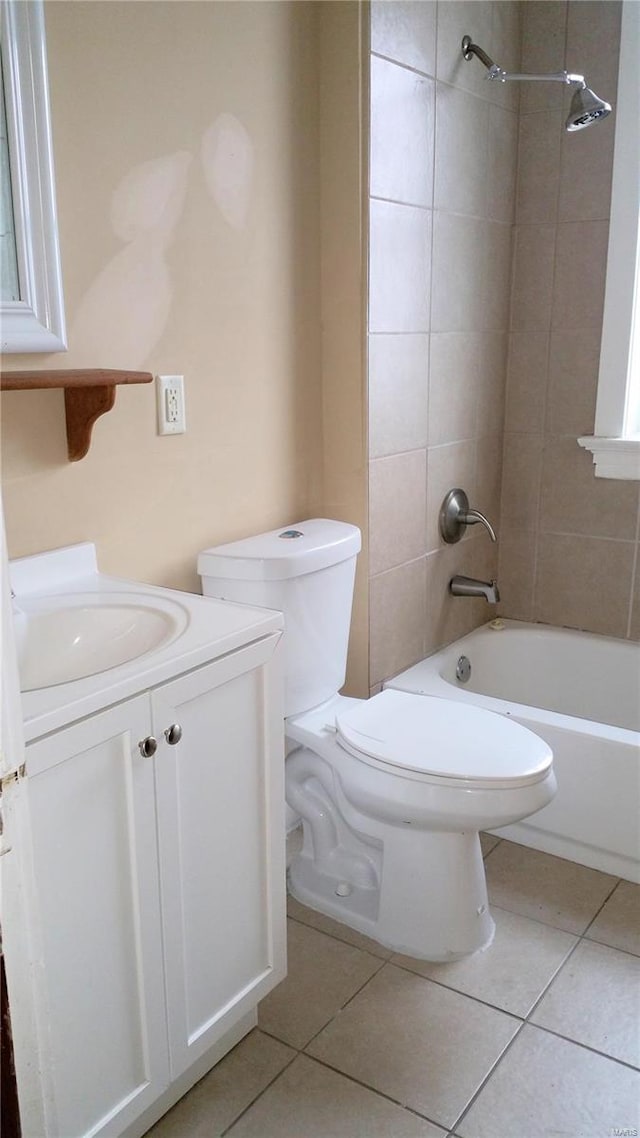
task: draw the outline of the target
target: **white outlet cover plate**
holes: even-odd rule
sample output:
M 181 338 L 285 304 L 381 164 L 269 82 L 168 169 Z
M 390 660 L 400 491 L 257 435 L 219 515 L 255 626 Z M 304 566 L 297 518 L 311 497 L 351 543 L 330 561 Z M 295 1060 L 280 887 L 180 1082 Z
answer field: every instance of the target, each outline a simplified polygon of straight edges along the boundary
M 166 376 L 157 375 L 156 382 L 157 428 L 159 435 L 179 434 L 186 432 L 184 390 L 184 377 L 180 375 Z

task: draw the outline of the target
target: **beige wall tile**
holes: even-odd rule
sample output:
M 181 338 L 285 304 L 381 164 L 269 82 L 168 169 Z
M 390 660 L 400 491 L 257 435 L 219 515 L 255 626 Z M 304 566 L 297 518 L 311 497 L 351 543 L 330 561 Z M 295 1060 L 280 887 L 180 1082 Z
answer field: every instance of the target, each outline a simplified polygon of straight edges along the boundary
M 511 288 L 513 245 L 512 226 L 487 221 L 485 233 L 486 251 L 486 260 L 485 277 L 476 279 L 476 285 L 482 292 L 485 302 L 483 326 L 484 330 L 507 332 L 510 324 L 509 307 Z
M 611 115 L 598 124 L 598 132 L 590 129 L 570 133 L 562 131 L 560 184 L 559 191 L 558 216 L 561 221 L 601 219 L 609 217 L 611 190 L 613 152 L 615 133 L 615 116 Z
M 523 6 L 523 37 L 521 66 L 523 72 L 542 73 L 561 71 L 565 66 L 565 35 L 567 15 L 567 4 L 558 0 L 528 0 Z M 562 86 L 555 83 L 523 83 L 521 93 L 521 113 L 562 108 Z
M 550 324 L 556 235 L 554 226 L 521 226 L 516 230 L 515 251 L 511 304 L 511 327 L 513 331 L 536 330 L 547 330 Z
M 460 442 L 429 448 L 427 454 L 427 497 L 426 548 L 427 552 L 440 548 L 443 544 L 439 531 L 438 521 L 441 506 L 446 494 L 452 489 L 459 487 L 466 491 L 472 504 L 475 492 L 475 441 L 471 443 Z
M 322 418 L 314 423 L 315 434 L 321 435 L 323 456 L 321 509 L 325 516 L 357 524 L 363 532 L 364 545 L 358 561 L 350 638 L 346 689 L 349 694 L 363 696 L 368 690 L 368 573 L 367 550 L 368 511 L 366 315 L 362 299 L 362 240 L 365 206 L 362 195 L 362 76 L 354 61 L 359 55 L 362 33 L 361 12 L 356 5 L 345 3 L 316 7 L 320 53 L 319 66 L 320 228 Z
M 516 183 L 518 140 L 518 117 L 516 113 L 491 104 L 489 111 L 488 156 L 487 207 L 487 215 L 490 219 L 508 224 L 513 222 Z
M 626 635 L 628 619 L 634 551 L 634 543 L 578 536 L 565 536 L 542 534 L 539 543 L 535 612 L 537 620 L 554 625 L 565 626 L 621 637 Z
M 534 613 L 534 584 L 537 538 L 534 532 L 525 533 L 508 530 L 501 526 L 499 541 L 499 553 L 498 582 L 501 599 L 499 609 L 501 616 L 519 620 L 532 621 Z
M 479 371 L 480 356 L 477 349 L 482 341 L 482 334 L 450 333 L 432 333 L 430 343 L 429 410 L 428 439 L 430 446 L 472 438 L 476 431 L 476 407 L 475 388 Z
M 423 332 L 429 330 L 431 234 L 432 216 L 431 211 L 374 200 L 370 203 L 369 332 Z
M 371 0 L 371 47 L 372 51 L 429 75 L 435 75 L 436 20 L 436 0 L 422 0 L 417 4 L 411 0 Z
M 510 338 L 506 402 L 505 428 L 510 432 L 537 433 L 543 430 L 547 382 L 549 339 L 547 332 L 513 332 Z
M 536 530 L 543 454 L 543 438 L 539 435 L 509 435 L 505 436 L 501 517 L 503 526 L 522 532 Z
M 433 197 L 434 107 L 434 81 L 417 75 L 402 66 L 371 56 L 370 191 L 372 196 L 416 205 L 431 206 Z
M 564 123 L 560 112 L 552 111 L 521 115 L 519 133 L 518 164 L 518 186 L 516 198 L 516 219 L 519 224 L 543 224 L 555 221 L 557 214 L 561 145 Z
M 487 210 L 489 115 L 490 105 L 483 99 L 464 91 L 439 82 L 436 91 L 436 138 L 434 208 L 449 212 L 486 216 Z
M 568 5 L 566 64 L 568 71 L 576 71 L 585 75 L 588 84 L 599 96 L 614 104 L 616 95 L 618 68 L 621 12 L 621 0 L 607 0 L 603 4 L 590 0 L 572 0 Z
M 462 57 L 461 42 L 463 35 L 467 34 L 493 58 L 501 62 L 500 55 L 506 59 L 507 52 L 512 59 L 517 51 L 517 28 L 511 11 L 505 20 L 495 10 L 497 6 L 484 0 L 459 0 L 455 4 L 445 0 L 438 8 L 437 78 L 471 92 L 504 108 L 516 109 L 518 92 L 504 83 L 486 82 L 486 69 L 476 58 L 466 62 Z
M 583 450 L 572 437 L 548 437 L 545 451 L 542 476 L 540 512 L 540 527 L 542 531 L 583 534 L 593 537 L 621 538 L 631 541 L 635 539 L 640 491 L 639 484 L 595 477 L 591 454 Z
M 502 432 L 478 438 L 476 446 L 476 468 L 473 506 L 486 515 L 498 533 L 500 529 L 501 489 L 502 480 L 503 442 Z M 479 526 L 475 532 L 478 536 L 481 532 Z
M 426 614 L 426 587 L 425 558 L 414 561 L 373 577 L 370 583 L 371 630 L 370 659 L 370 675 L 373 683 L 384 681 L 423 658 Z
M 602 320 L 608 239 L 608 221 L 603 220 L 559 224 L 558 229 L 556 255 L 556 267 L 553 294 L 552 328 L 569 329 L 600 327 Z
M 485 288 L 489 269 L 489 233 L 495 226 L 485 220 L 437 212 L 434 215 L 433 280 L 438 285 L 433 290 L 431 322 L 432 331 L 484 331 L 491 327 L 488 323 L 488 307 L 491 302 L 491 293 Z
M 492 38 L 492 4 L 486 0 L 463 0 L 455 4 L 441 2 L 438 7 L 437 48 L 437 78 L 485 98 L 489 98 L 485 79 L 486 71 L 476 60 L 466 61 L 462 58 L 460 45 L 463 35 L 469 34 L 472 40 L 482 46 L 491 55 L 489 43 Z
M 426 469 L 426 451 L 418 450 L 404 454 L 373 460 L 370 464 L 370 534 L 369 557 L 371 576 L 419 557 L 425 553 Z
M 640 572 L 636 565 L 635 581 L 632 600 L 629 628 L 629 635 L 631 639 L 640 640 Z M 640 563 L 640 553 L 637 561 Z
M 417 334 L 387 334 L 369 336 L 369 437 L 370 457 L 374 458 L 424 448 L 427 442 L 427 419 L 429 363 L 429 336 Z
M 522 31 L 522 15 L 523 5 L 517 0 L 493 0 L 492 23 L 492 46 L 496 59 L 506 71 L 520 71 Z M 514 113 L 518 111 L 521 93 L 517 84 L 498 85 L 506 87 L 505 94 L 499 105 L 509 107 Z
M 594 424 L 600 349 L 601 329 L 597 324 L 592 327 L 575 330 L 557 329 L 551 332 L 549 356 L 549 382 L 546 429 L 553 434 L 570 434 L 576 437 L 593 432 Z
M 491 580 L 497 576 L 496 547 L 481 535 L 444 548 L 428 555 L 426 560 L 427 586 L 427 615 L 425 637 L 425 654 L 430 654 L 440 647 L 451 643 L 495 617 L 495 608 L 488 605 L 484 599 L 455 597 L 449 593 L 449 582 L 452 577 L 459 574 L 483 580 Z
M 478 368 L 474 383 L 477 399 L 476 422 L 476 434 L 480 436 L 501 432 L 504 428 L 508 337 L 508 333 L 486 333 L 480 335 L 475 342 L 471 336 L 469 341 L 476 346 Z

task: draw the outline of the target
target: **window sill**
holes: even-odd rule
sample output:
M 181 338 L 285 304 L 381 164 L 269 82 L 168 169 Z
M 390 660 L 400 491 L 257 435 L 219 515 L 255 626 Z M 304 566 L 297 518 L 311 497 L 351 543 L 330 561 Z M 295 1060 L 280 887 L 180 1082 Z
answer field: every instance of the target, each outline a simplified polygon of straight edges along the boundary
M 629 438 L 615 437 L 594 437 L 588 436 L 577 439 L 578 444 L 592 453 L 596 477 L 603 478 L 640 481 L 640 437 Z

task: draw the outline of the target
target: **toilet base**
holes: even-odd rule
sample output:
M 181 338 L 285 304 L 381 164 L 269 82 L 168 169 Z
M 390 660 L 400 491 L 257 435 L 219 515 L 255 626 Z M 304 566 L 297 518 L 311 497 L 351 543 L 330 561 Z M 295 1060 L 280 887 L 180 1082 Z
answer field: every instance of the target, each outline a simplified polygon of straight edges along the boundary
M 289 871 L 289 890 L 296 900 L 368 936 L 395 952 L 434 962 L 451 962 L 488 947 L 493 939 L 495 928 L 488 905 L 483 861 L 478 833 L 416 832 L 402 832 L 394 828 L 391 834 L 376 833 L 383 846 L 381 882 L 379 886 L 365 886 L 346 877 L 338 878 L 318 869 L 311 853 L 312 845 L 305 833 L 305 849 L 293 859 Z

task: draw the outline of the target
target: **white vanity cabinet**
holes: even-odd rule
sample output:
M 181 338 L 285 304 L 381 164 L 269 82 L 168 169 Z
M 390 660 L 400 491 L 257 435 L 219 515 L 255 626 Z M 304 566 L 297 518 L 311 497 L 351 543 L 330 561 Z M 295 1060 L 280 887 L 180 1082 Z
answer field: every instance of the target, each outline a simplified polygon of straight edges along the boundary
M 285 974 L 285 916 L 282 725 L 277 667 L 273 656 L 279 635 L 267 636 L 36 741 L 27 747 L 26 782 L 33 840 L 34 903 L 41 942 L 41 962 L 47 1007 L 41 1010 L 52 1083 L 52 1109 L 47 1138 L 130 1134 L 143 1113 L 151 1126 L 150 1107 L 178 1085 L 174 1099 L 186 1090 L 191 1066 L 199 1078 L 218 1057 L 215 1048 Z

